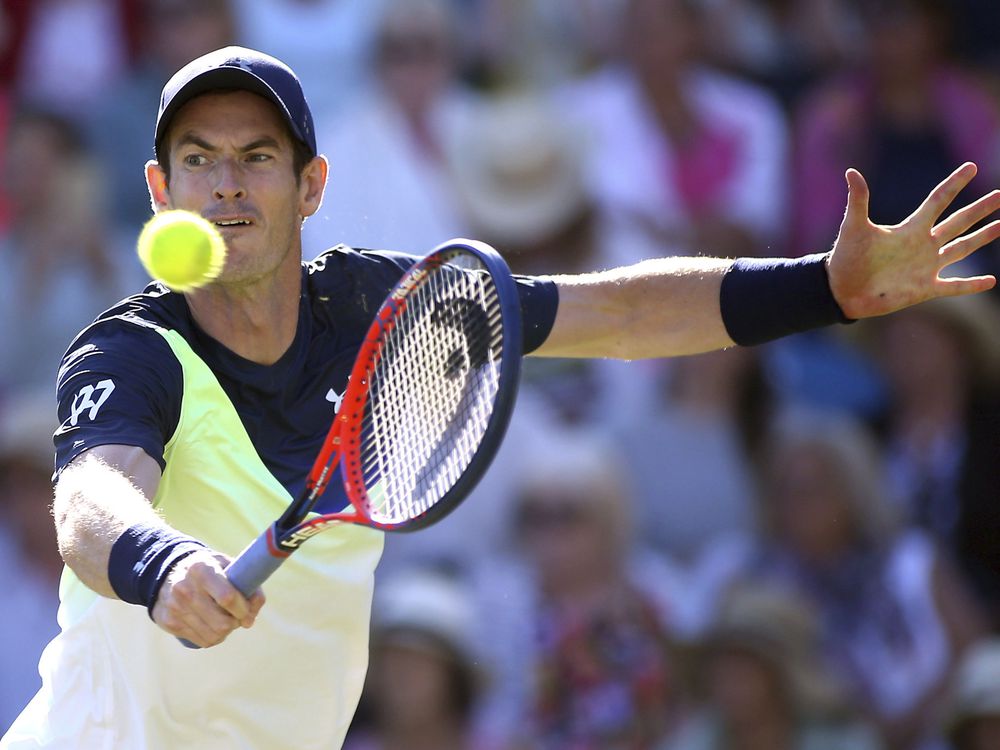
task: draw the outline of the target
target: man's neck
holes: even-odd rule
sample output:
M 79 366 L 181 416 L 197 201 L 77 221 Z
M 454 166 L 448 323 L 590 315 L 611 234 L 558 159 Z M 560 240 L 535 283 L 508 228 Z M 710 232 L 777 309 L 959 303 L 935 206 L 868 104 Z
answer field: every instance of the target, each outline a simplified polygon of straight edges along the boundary
M 301 269 L 290 268 L 257 283 L 241 285 L 226 285 L 218 283 L 186 295 L 188 306 L 195 321 L 204 332 L 239 356 L 259 364 L 270 365 L 277 361 L 290 347 L 296 335 L 301 289 Z

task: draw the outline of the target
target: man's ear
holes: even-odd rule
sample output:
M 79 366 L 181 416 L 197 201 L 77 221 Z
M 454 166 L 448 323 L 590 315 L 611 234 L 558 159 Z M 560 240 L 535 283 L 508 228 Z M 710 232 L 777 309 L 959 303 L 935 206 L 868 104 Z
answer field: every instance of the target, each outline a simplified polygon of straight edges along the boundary
M 320 208 L 328 174 L 328 163 L 326 157 L 322 155 L 317 155 L 304 168 L 301 174 L 300 185 L 300 214 L 303 218 L 311 216 Z
M 166 174 L 158 162 L 154 160 L 149 160 L 145 166 L 145 173 L 146 181 L 150 196 L 152 210 L 155 213 L 165 210 L 169 207 L 169 190 L 167 186 Z

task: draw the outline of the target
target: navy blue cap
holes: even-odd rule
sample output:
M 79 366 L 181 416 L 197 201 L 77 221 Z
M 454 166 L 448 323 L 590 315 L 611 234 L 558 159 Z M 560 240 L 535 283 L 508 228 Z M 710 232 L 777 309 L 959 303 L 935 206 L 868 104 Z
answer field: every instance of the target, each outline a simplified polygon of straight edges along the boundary
M 183 105 L 198 95 L 217 89 L 241 89 L 260 95 L 273 103 L 285 118 L 294 136 L 308 147 L 314 157 L 317 150 L 312 116 L 299 80 L 293 71 L 277 58 L 244 47 L 230 46 L 209 53 L 193 60 L 172 76 L 162 90 L 156 125 L 154 146 L 158 159 L 160 146 L 172 118 Z

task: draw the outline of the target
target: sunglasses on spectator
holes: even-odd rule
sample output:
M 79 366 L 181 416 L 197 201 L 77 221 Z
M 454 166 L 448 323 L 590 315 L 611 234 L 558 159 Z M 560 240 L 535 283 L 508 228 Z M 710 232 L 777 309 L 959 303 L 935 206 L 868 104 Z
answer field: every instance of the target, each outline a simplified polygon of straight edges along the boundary
M 516 516 L 516 522 L 519 528 L 526 531 L 534 529 L 546 530 L 555 529 L 566 529 L 580 524 L 589 520 L 593 514 L 590 508 L 578 501 L 571 500 L 557 501 L 550 499 L 540 500 L 528 499 L 519 504 Z

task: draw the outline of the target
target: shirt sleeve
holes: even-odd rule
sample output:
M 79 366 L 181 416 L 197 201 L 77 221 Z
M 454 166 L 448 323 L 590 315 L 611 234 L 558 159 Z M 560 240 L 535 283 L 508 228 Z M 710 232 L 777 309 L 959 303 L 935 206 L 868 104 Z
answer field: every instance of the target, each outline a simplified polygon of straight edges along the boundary
M 557 284 L 550 279 L 542 277 L 513 275 L 520 300 L 522 319 L 524 353 L 528 354 L 537 349 L 545 342 L 554 324 L 559 301 Z M 379 273 L 368 274 L 367 278 L 372 294 L 382 301 L 402 275 L 419 258 L 408 254 L 385 251 L 361 251 L 366 260 L 378 260 L 380 266 Z
M 58 414 L 60 425 L 54 436 L 56 454 L 55 471 L 56 477 L 77 456 L 94 447 L 114 444 L 140 447 L 164 469 L 164 448 L 177 427 L 183 393 L 183 374 L 181 366 L 166 341 L 155 331 L 141 325 L 121 320 L 112 320 L 94 326 L 76 339 L 62 361 L 57 380 Z

